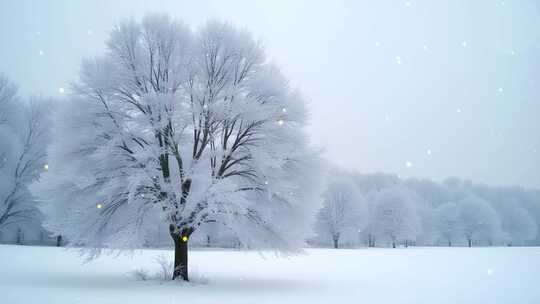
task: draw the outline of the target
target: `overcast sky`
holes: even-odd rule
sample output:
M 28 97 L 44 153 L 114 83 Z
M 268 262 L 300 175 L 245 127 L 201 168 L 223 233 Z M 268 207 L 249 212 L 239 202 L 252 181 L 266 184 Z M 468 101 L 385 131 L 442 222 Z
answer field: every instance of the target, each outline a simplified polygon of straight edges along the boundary
M 401 175 L 439 180 L 454 176 L 494 185 L 518 185 L 540 188 L 540 6 L 533 1 L 444 1 L 440 0 L 404 1 L 183 1 L 42 1 L 0 0 L 0 70 L 18 84 L 22 93 L 66 97 L 71 82 L 75 80 L 82 58 L 98 55 L 104 51 L 104 43 L 112 26 L 125 17 L 139 18 L 147 13 L 168 13 L 194 27 L 211 18 L 218 18 L 248 29 L 266 45 L 267 53 L 282 69 L 293 85 L 301 89 L 310 105 L 312 119 L 309 131 L 314 143 L 323 149 L 326 158 L 341 166 L 365 172 L 389 172 Z

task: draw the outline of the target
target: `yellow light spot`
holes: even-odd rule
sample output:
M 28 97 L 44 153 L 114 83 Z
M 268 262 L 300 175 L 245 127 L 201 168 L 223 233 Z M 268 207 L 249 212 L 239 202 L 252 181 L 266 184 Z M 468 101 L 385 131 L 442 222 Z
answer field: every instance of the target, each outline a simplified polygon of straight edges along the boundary
M 45 164 L 43 167 L 43 169 L 47 171 L 49 168 L 48 164 Z
M 181 238 L 183 242 L 187 242 L 188 241 L 188 237 L 186 236 L 182 236 L 182 238 Z
M 97 209 L 100 209 L 104 206 L 102 204 L 98 203 L 96 206 Z

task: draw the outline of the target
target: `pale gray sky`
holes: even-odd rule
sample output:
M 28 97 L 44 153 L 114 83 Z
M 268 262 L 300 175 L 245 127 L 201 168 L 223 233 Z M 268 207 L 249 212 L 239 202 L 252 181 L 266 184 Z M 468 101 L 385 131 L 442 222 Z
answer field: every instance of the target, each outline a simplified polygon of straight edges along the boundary
M 75 79 L 82 58 L 103 53 L 105 41 L 112 26 L 124 17 L 140 17 L 149 12 L 168 13 L 195 27 L 209 18 L 218 18 L 248 29 L 265 43 L 268 54 L 283 70 L 294 85 L 300 88 L 310 103 L 312 121 L 309 130 L 314 143 L 324 148 L 324 156 L 341 166 L 365 172 L 379 171 L 440 180 L 451 175 L 495 185 L 520 185 L 540 188 L 540 26 L 540 6 L 534 1 L 441 0 L 397 1 L 208 1 L 134 1 L 42 1 L 0 0 L 0 70 L 19 84 L 22 93 L 61 96 L 59 88 L 69 89 L 69 83 Z

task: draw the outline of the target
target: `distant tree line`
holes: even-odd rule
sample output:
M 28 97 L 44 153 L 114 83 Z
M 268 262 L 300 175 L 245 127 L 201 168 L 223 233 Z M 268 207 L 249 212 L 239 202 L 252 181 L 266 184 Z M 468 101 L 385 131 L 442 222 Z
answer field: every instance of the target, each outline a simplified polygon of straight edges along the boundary
M 360 174 L 335 171 L 330 175 L 328 185 L 323 195 L 323 206 L 318 213 L 315 225 L 316 237 L 310 240 L 314 246 L 349 247 L 370 246 L 391 247 L 415 245 L 426 246 L 511 246 L 539 245 L 538 223 L 540 222 L 540 191 L 524 189 L 520 187 L 492 187 L 454 178 L 447 179 L 440 183 L 412 178 L 404 179 L 388 174 Z

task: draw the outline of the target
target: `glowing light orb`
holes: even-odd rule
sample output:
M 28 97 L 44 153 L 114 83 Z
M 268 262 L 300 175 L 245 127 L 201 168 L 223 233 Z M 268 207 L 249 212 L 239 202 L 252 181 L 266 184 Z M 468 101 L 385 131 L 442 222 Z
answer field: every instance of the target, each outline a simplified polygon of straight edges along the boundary
M 188 237 L 186 236 L 182 236 L 182 238 L 181 238 L 183 242 L 187 242 L 188 241 Z
M 408 161 L 406 163 L 406 167 L 411 168 L 413 166 L 412 162 Z
M 287 109 L 286 108 L 282 108 L 282 112 L 285 113 L 287 112 Z
M 62 94 L 65 92 L 65 89 L 61 87 L 61 88 L 58 89 L 58 91 L 61 95 Z
M 48 164 L 44 164 L 43 169 L 47 171 L 49 168 Z
M 279 126 L 280 124 L 280 126 L 284 124 L 284 120 L 283 119 L 279 119 L 277 122 Z
M 98 203 L 96 206 L 97 209 L 100 209 L 104 206 L 100 203 Z

